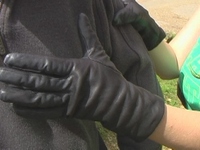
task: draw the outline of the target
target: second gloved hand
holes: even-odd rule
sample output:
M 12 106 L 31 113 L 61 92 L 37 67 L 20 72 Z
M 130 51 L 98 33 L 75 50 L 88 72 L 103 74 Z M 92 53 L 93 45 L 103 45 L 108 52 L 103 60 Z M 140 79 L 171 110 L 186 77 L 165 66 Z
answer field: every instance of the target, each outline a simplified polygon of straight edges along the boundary
M 134 0 L 119 0 L 124 2 L 125 7 L 122 9 L 115 15 L 114 22 L 115 25 L 121 25 L 131 23 L 134 28 L 138 31 L 142 38 L 148 50 L 151 50 L 157 46 L 166 36 L 166 35 L 162 28 L 160 28 L 154 20 L 155 19 L 151 18 L 147 10 L 145 9 L 141 6 Z
M 0 94 L 0 99 L 5 102 L 13 104 L 13 109 L 18 115 L 30 118 L 34 118 L 39 117 L 44 118 L 67 117 L 71 117 L 89 120 L 99 121 L 107 128 L 120 134 L 128 135 L 138 141 L 144 140 L 146 138 L 152 133 L 159 123 L 162 118 L 164 110 L 164 103 L 162 98 L 152 94 L 142 88 L 138 87 L 127 81 L 117 69 L 106 54 L 97 37 L 95 32 L 91 28 L 88 18 L 82 13 L 79 20 L 80 33 L 84 42 L 84 46 L 86 50 L 84 57 L 77 59 L 61 59 L 48 57 L 14 53 L 7 55 L 4 61 L 6 67 L 0 69 L 0 80 L 6 84 L 5 88 L 2 88 Z

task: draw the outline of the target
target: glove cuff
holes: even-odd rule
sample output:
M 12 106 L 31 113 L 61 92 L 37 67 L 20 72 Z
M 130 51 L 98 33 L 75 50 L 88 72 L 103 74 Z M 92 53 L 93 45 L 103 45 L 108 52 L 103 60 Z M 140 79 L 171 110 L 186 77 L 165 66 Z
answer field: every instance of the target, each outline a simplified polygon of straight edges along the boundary
M 136 139 L 135 136 L 133 137 L 136 142 L 141 142 L 147 139 L 155 130 L 159 124 L 163 117 L 165 110 L 165 104 L 162 98 L 158 97 L 156 101 L 155 101 L 153 106 L 150 107 L 152 108 L 148 108 L 145 110 L 148 115 L 146 115 L 146 119 L 144 116 L 142 123 L 141 123 L 137 132 Z
M 152 50 L 159 45 L 162 40 L 166 37 L 166 35 L 163 29 L 157 25 L 153 19 L 152 19 L 151 23 L 146 27 L 145 26 L 144 30 L 140 30 L 138 31 L 142 38 L 148 50 L 150 51 Z

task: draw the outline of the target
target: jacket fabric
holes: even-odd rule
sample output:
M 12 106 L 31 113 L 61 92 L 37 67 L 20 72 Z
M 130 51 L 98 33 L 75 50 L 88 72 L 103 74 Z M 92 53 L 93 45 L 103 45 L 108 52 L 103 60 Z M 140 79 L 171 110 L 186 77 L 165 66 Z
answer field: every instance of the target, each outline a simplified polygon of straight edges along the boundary
M 16 52 L 43 55 L 64 58 L 78 58 L 82 57 L 84 49 L 82 49 L 81 42 L 79 38 L 78 23 L 78 17 L 80 13 L 84 13 L 88 16 L 93 27 L 96 31 L 102 45 L 111 59 L 127 80 L 145 89 L 143 92 L 147 90 L 161 97 L 162 93 L 153 69 L 152 63 L 149 57 L 148 52 L 140 36 L 134 28 L 130 25 L 121 26 L 119 27 L 113 26 L 112 21 L 116 12 L 124 7 L 123 3 L 119 0 L 4 0 L 1 11 L 0 18 L 0 23 L 2 42 L 5 47 L 0 47 L 2 57 L 7 53 Z M 71 119 L 67 118 L 50 120 L 38 120 L 22 118 L 14 113 L 10 105 L 0 101 L 0 116 L 1 120 L 0 127 L 0 149 L 21 150 L 33 149 L 38 149 L 46 150 L 50 149 L 61 150 L 67 149 L 74 150 L 103 150 L 104 146 L 97 130 L 94 122 L 85 120 Z M 149 140 L 139 143 L 137 143 L 128 137 L 118 135 L 118 141 L 119 147 L 123 150 L 146 149 L 151 150 L 161 149 L 160 145 Z M 161 118 L 154 120 L 159 123 Z M 4 86 L 1 82 L 0 86 Z

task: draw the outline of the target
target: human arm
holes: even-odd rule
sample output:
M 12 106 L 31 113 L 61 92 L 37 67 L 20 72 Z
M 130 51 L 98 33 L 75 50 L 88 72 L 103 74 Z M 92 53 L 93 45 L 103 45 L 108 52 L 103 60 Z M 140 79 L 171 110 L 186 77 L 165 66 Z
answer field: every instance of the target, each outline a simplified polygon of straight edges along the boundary
M 175 76 L 176 78 L 179 73 L 177 68 L 177 64 L 176 57 L 174 53 L 172 48 L 164 41 L 165 35 L 164 31 L 159 26 L 149 14 L 147 10 L 140 5 L 134 0 L 123 0 L 125 7 L 116 13 L 114 20 L 114 24 L 118 26 L 131 23 L 130 24 L 134 27 L 132 28 L 136 29 L 141 36 L 148 50 L 154 64 L 155 71 L 156 71 L 159 76 L 171 78 Z
M 149 54 L 153 62 L 155 71 L 156 71 L 157 75 L 163 79 L 173 79 L 178 77 L 179 75 L 179 71 L 177 59 L 176 55 L 173 48 L 164 40 L 160 43 L 160 44 L 151 51 L 149 51 Z
M 188 22 L 178 33 L 169 44 L 173 49 L 177 58 L 179 67 L 179 69 L 182 67 L 183 63 L 190 52 L 197 41 L 197 40 L 200 36 L 200 5 L 198 8 L 192 16 Z
M 5 82 L 5 87 L 2 87 L 0 91 L 0 99 L 5 102 L 13 104 L 13 110 L 19 115 L 30 118 L 47 118 L 70 117 L 89 120 L 99 121 L 107 128 L 120 134 L 129 136 L 136 141 L 140 141 L 146 138 L 152 132 L 159 122 L 162 117 L 164 109 L 164 102 L 162 98 L 148 91 L 141 87 L 137 86 L 126 80 L 109 59 L 95 34 L 92 30 L 85 16 L 81 14 L 79 22 L 81 38 L 83 42 L 84 56 L 78 59 L 73 58 L 69 59 L 55 58 L 43 56 L 37 56 L 25 54 L 8 54 L 4 61 L 5 67 L 0 69 L 0 81 Z
M 176 107 L 166 106 L 166 112 L 163 118 L 164 119 L 160 125 L 155 131 L 155 132 L 159 133 L 155 137 L 151 137 L 159 142 L 163 143 L 163 141 L 168 141 L 168 146 L 178 150 L 198 150 L 200 146 L 199 137 L 199 127 L 200 129 L 199 122 L 199 112 L 191 111 L 183 109 L 175 108 Z M 200 6 L 187 23 L 169 44 L 163 41 L 153 50 L 149 52 L 151 56 L 157 58 L 152 60 L 157 62 L 156 64 L 160 67 L 155 68 L 160 68 L 160 72 L 163 73 L 162 68 L 162 63 L 158 63 L 165 59 L 167 65 L 168 64 L 172 66 L 167 70 L 170 72 L 170 76 L 165 73 L 164 75 L 160 76 L 166 79 L 170 79 L 178 76 L 181 68 L 186 58 L 192 49 L 200 35 L 200 19 L 199 21 L 200 13 Z M 165 52 L 172 52 L 172 58 L 168 59 L 168 56 L 165 57 Z M 165 136 L 160 136 L 159 134 L 164 135 Z M 187 143 L 184 146 L 183 143 Z M 164 49 L 164 54 L 162 53 Z M 177 64 L 176 60 L 177 58 Z
M 183 63 L 195 44 L 200 36 L 200 18 L 199 20 L 200 14 L 200 7 L 199 7 L 192 16 L 187 23 L 170 42 L 169 44 L 164 40 L 156 47 L 151 51 L 149 53 L 154 63 L 156 70 L 157 73 L 161 78 L 166 79 L 170 79 L 177 78 L 179 75 L 179 71 L 183 64 Z
M 200 6 L 188 22 L 169 44 L 165 41 L 164 36 L 161 36 L 156 42 L 151 39 L 155 39 L 160 36 L 157 35 L 164 35 L 162 30 L 148 13 L 146 9 L 141 6 L 134 0 L 124 0 L 125 7 L 117 13 L 114 19 L 114 23 L 117 25 L 121 25 L 131 23 L 136 30 L 140 33 L 141 37 L 148 35 L 150 36 L 147 39 L 143 38 L 145 44 L 148 48 L 148 43 L 152 43 L 153 45 L 152 49 L 148 49 L 149 50 L 149 54 L 152 59 L 156 73 L 163 79 L 171 79 L 179 77 L 179 71 L 185 59 L 191 50 L 200 34 L 200 22 L 199 18 L 200 14 Z M 142 30 L 144 32 L 139 32 Z
M 35 118 L 40 117 L 48 118 L 65 117 L 72 117 L 82 119 L 101 121 L 104 126 L 120 134 L 126 135 L 138 141 L 143 140 L 148 137 L 160 143 L 170 147 L 182 144 L 182 147 L 193 146 L 197 148 L 196 142 L 200 141 L 191 141 L 191 143 L 180 143 L 184 140 L 179 140 L 185 132 L 188 136 L 185 138 L 190 138 L 196 136 L 197 140 L 200 140 L 199 129 L 197 128 L 195 133 L 188 134 L 192 129 L 185 127 L 181 128 L 182 122 L 186 122 L 193 128 L 197 127 L 195 123 L 199 124 L 199 119 L 194 123 L 188 121 L 183 112 L 175 109 L 170 109 L 167 105 L 165 109 L 163 99 L 139 87 L 135 86 L 124 79 L 106 54 L 102 48 L 95 35 L 91 30 L 87 23 L 85 25 L 84 17 L 80 22 L 84 24 L 81 29 L 87 52 L 83 58 L 77 59 L 56 59 L 48 57 L 28 55 L 24 54 L 11 54 L 7 56 L 4 62 L 6 67 L 0 69 L 0 81 L 5 82 L 5 87 L 1 89 L 0 95 L 0 99 L 5 102 L 13 104 L 13 110 L 18 114 L 22 116 Z M 199 113 L 195 115 L 191 111 L 192 118 L 199 116 Z M 173 141 L 173 136 L 176 136 L 178 140 Z M 174 118 L 181 118 L 176 122 Z M 174 128 L 172 129 L 172 124 Z
M 159 143 L 176 150 L 199 150 L 200 144 L 200 125 L 199 127 L 200 121 L 200 112 L 196 111 L 187 110 L 167 105 L 166 104 L 165 114 L 164 112 L 163 118 L 160 123 L 155 130 L 150 136 L 149 138 Z

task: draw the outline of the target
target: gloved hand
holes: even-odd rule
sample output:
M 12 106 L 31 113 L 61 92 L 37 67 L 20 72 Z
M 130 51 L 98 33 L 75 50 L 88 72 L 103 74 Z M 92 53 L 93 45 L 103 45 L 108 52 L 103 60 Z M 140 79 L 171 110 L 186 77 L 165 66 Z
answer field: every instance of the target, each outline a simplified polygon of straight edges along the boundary
M 107 128 L 121 134 L 129 135 L 136 140 L 140 141 L 148 137 L 154 130 L 162 118 L 164 109 L 164 103 L 161 98 L 139 87 L 138 87 L 127 81 L 117 69 L 106 54 L 97 37 L 95 32 L 91 28 L 88 18 L 82 13 L 79 20 L 80 33 L 84 42 L 84 47 L 86 48 L 86 52 L 83 58 L 79 59 L 61 59 L 42 56 L 37 56 L 13 53 L 7 55 L 4 61 L 6 67 L 0 69 L 0 81 L 4 82 L 7 86 L 1 89 L 0 95 L 0 99 L 5 102 L 12 103 L 15 112 L 19 115 L 27 117 L 36 117 L 36 116 L 48 118 L 63 117 L 75 117 L 75 118 L 99 121 Z
M 145 9 L 141 6 L 134 0 L 122 0 L 125 6 L 126 7 L 122 9 L 115 15 L 114 22 L 115 25 L 122 25 L 126 24 L 131 23 L 134 28 L 138 31 L 142 38 L 148 50 L 151 50 L 155 48 L 166 36 L 166 35 L 162 28 L 160 28 L 154 20 L 155 19 L 151 18 L 147 10 Z

